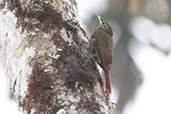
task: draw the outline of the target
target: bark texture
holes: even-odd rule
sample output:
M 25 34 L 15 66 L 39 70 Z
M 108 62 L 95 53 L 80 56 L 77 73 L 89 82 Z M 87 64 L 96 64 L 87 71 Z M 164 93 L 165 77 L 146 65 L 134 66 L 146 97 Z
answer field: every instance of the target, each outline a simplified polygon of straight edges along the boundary
M 6 73 L 12 94 L 16 100 L 22 113 L 28 114 L 32 113 L 35 114 L 107 114 L 111 113 L 111 104 L 108 96 L 105 91 L 103 82 L 94 62 L 90 60 L 85 66 L 84 64 L 88 57 L 87 46 L 87 37 L 85 31 L 81 28 L 79 19 L 77 13 L 77 8 L 74 0 L 0 0 L 0 59 Z

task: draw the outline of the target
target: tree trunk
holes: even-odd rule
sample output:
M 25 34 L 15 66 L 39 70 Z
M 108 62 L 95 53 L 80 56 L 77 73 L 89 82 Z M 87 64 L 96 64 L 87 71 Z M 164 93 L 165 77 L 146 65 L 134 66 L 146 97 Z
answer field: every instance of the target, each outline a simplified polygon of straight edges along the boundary
M 109 97 L 103 87 L 104 85 L 103 81 L 95 64 L 92 60 L 85 64 L 85 62 L 88 58 L 89 55 L 87 51 L 87 35 L 81 27 L 78 17 L 76 4 L 74 0 L 0 0 L 0 59 L 6 73 L 10 87 L 12 93 L 19 106 L 21 112 L 27 114 L 33 113 L 38 114 L 102 114 L 110 114 L 112 108 Z

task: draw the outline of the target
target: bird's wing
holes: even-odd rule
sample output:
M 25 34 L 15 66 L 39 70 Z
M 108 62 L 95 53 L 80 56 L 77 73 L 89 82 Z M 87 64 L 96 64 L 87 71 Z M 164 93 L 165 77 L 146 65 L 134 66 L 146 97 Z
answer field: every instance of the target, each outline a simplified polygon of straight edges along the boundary
M 100 38 L 105 40 L 102 40 L 98 43 L 100 44 L 96 44 L 98 45 L 99 52 L 98 50 L 99 54 L 99 55 L 101 59 L 101 61 L 103 68 L 108 68 L 108 71 L 110 66 L 111 66 L 112 62 L 112 50 L 113 42 L 111 36 L 104 36 L 109 34 L 103 34 L 99 36 L 102 37 Z M 103 39 L 105 38 L 111 38 L 111 40 Z

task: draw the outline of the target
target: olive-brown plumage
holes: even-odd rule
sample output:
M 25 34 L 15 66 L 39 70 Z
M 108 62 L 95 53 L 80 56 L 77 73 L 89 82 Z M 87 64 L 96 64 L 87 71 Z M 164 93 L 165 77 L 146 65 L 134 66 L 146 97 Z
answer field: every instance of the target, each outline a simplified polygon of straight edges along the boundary
M 105 20 L 104 22 L 102 18 L 100 18 L 100 22 L 99 26 L 91 35 L 91 37 L 89 41 L 89 51 L 92 57 L 100 66 L 103 70 L 104 72 L 106 84 L 106 89 L 107 89 L 109 93 L 111 93 L 110 76 L 109 72 L 111 68 L 112 61 L 112 57 L 113 41 L 113 32 L 111 27 Z

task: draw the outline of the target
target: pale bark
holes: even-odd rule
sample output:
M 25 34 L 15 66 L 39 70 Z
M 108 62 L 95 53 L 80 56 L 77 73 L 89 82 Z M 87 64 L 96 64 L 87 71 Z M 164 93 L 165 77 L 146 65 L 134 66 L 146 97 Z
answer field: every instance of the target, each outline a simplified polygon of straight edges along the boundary
M 76 4 L 74 0 L 4 0 L 0 0 L 0 60 L 5 70 L 6 76 L 7 76 L 11 91 L 14 97 L 17 102 L 22 113 L 28 114 L 32 113 L 39 114 L 98 114 L 102 113 L 107 114 L 111 113 L 111 103 L 104 87 L 103 81 L 96 67 L 95 63 L 91 60 L 85 66 L 85 62 L 88 58 L 87 45 L 87 38 L 86 34 L 79 24 L 80 22 L 78 17 Z

